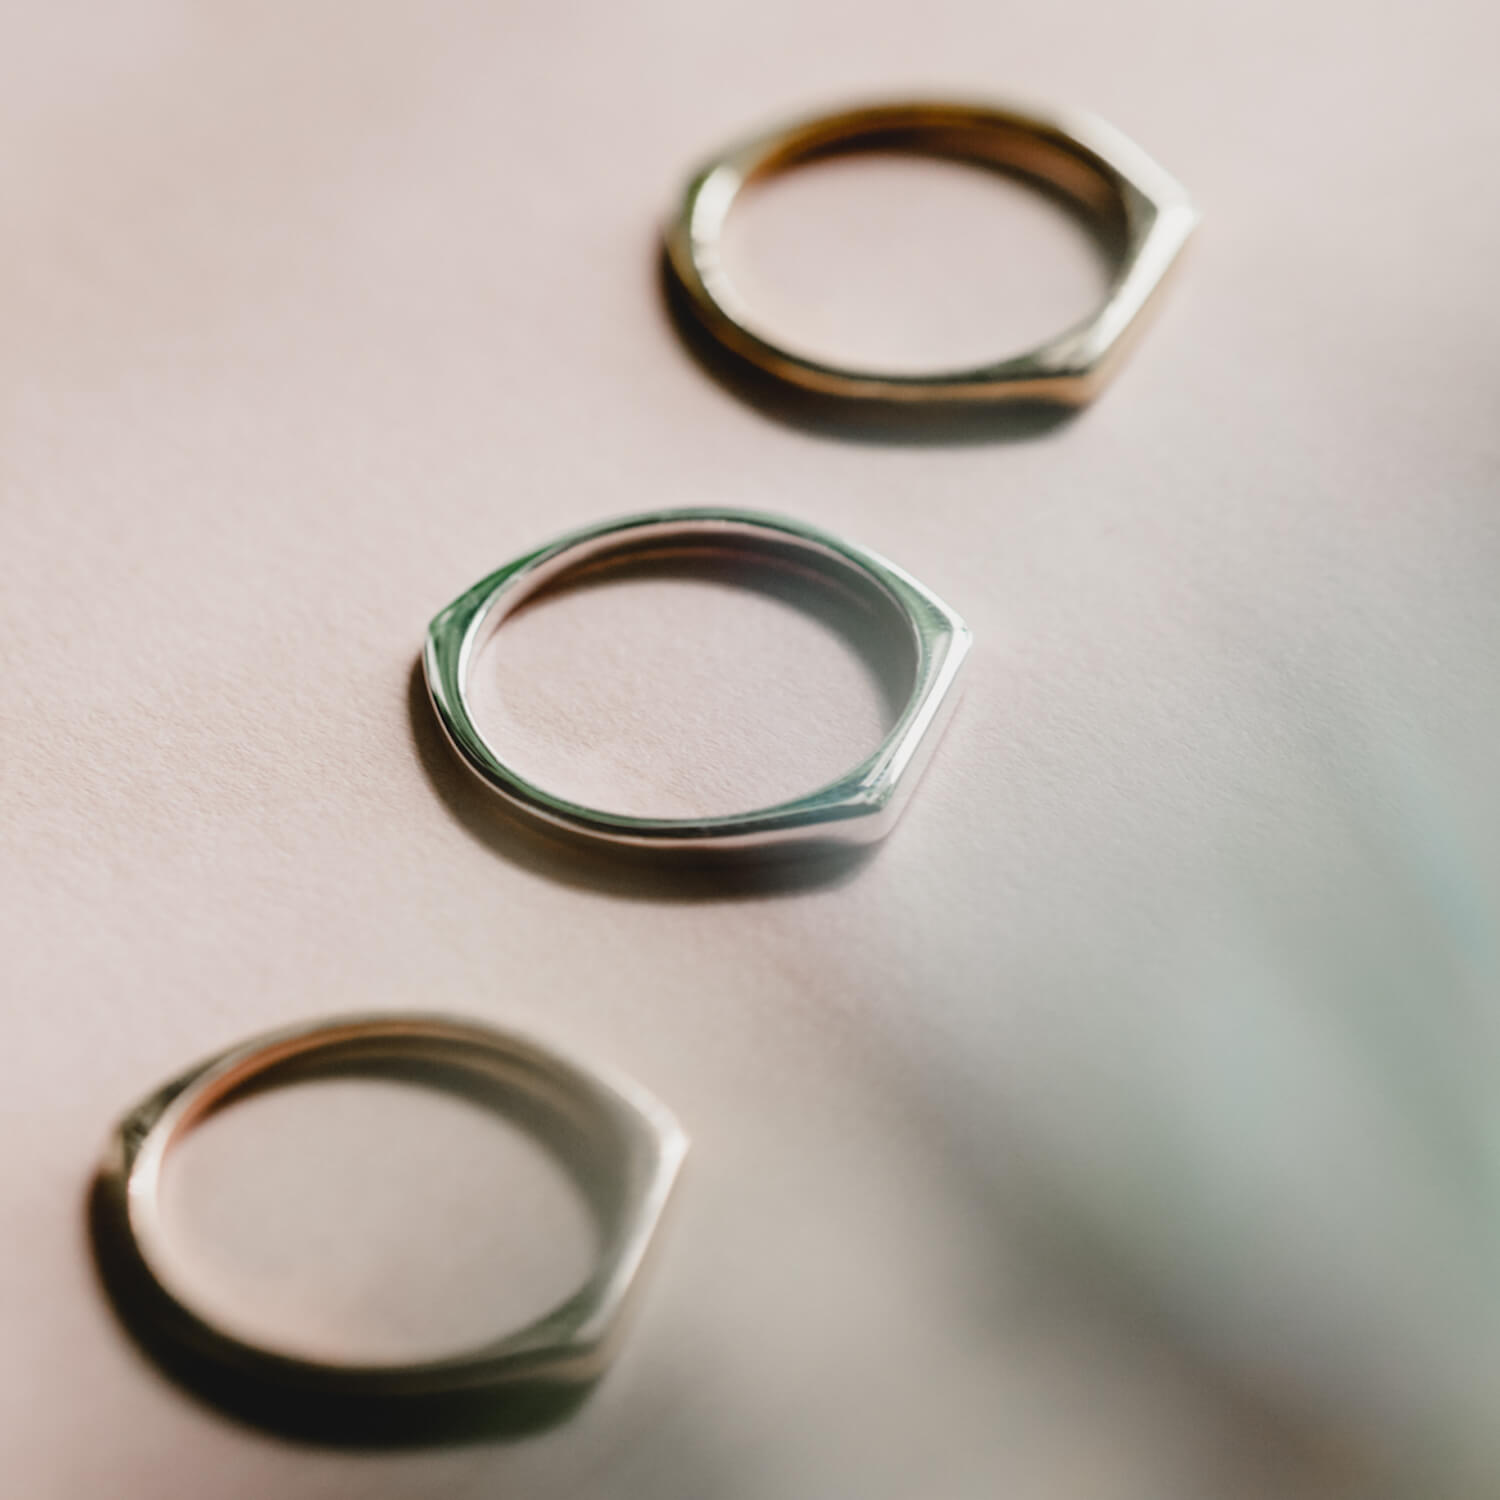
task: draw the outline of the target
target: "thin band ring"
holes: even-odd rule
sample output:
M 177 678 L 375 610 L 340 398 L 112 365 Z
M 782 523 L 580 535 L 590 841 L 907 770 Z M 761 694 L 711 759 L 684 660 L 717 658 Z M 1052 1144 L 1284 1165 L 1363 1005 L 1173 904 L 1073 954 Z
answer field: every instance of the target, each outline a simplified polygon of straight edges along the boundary
M 879 840 L 894 824 L 954 701 L 952 687 L 970 643 L 970 633 L 956 614 L 908 574 L 876 555 L 799 521 L 747 511 L 684 508 L 611 520 L 564 536 L 488 575 L 437 616 L 429 628 L 423 663 L 429 694 L 447 738 L 468 768 L 514 808 L 548 826 L 607 844 L 677 851 L 758 850 L 789 846 L 853 846 Z M 844 777 L 805 796 L 743 813 L 697 818 L 637 817 L 591 808 L 547 792 L 511 768 L 478 730 L 468 700 L 468 679 L 478 650 L 503 619 L 525 599 L 569 574 L 616 557 L 656 557 L 707 552 L 760 554 L 842 584 L 896 619 L 910 644 L 914 666 L 912 692 L 895 724 L 875 751 Z
M 691 177 L 665 234 L 667 264 L 691 314 L 715 341 L 768 376 L 822 396 L 901 403 L 984 403 L 1034 400 L 1075 407 L 1090 401 L 1112 374 L 1126 341 L 1199 219 L 1185 190 L 1134 143 L 1103 121 L 1080 113 L 1059 114 L 1021 106 L 915 101 L 861 107 L 793 123 L 727 149 Z M 725 223 L 741 191 L 751 183 L 816 158 L 878 150 L 914 152 L 988 165 L 1057 193 L 1082 212 L 1114 256 L 1116 271 L 1102 308 L 1030 352 L 981 366 L 927 374 L 895 374 L 837 366 L 787 348 L 757 326 L 724 269 L 720 246 Z
M 196 1385 L 262 1404 L 266 1397 L 372 1404 L 425 1400 L 526 1386 L 586 1387 L 609 1362 L 622 1313 L 687 1148 L 687 1139 L 668 1110 L 634 1084 L 593 1074 L 528 1039 L 465 1020 L 431 1015 L 364 1015 L 300 1025 L 246 1041 L 187 1071 L 147 1097 L 121 1121 L 109 1142 L 95 1185 L 95 1227 L 102 1268 L 127 1321 L 168 1365 L 182 1367 Z M 594 1213 L 600 1245 L 594 1271 L 582 1287 L 543 1316 L 519 1330 L 452 1357 L 401 1364 L 334 1363 L 287 1354 L 247 1341 L 195 1306 L 177 1286 L 162 1217 L 161 1186 L 165 1158 L 197 1122 L 249 1089 L 329 1073 L 382 1074 L 458 1088 L 510 1117 L 551 1150 L 578 1182 Z

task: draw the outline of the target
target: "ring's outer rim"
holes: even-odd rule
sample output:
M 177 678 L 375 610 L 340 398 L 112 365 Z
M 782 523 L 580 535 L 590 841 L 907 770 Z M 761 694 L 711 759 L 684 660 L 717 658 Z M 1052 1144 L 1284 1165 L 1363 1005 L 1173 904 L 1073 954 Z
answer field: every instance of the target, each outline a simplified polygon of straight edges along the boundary
M 1058 111 L 1019 102 L 946 100 L 929 98 L 858 105 L 796 120 L 730 146 L 690 175 L 664 233 L 666 265 L 697 322 L 723 347 L 777 380 L 826 397 L 908 404 L 949 404 L 1035 402 L 1074 407 L 1086 404 L 1104 387 L 1200 218 L 1186 190 L 1132 140 L 1100 118 L 1078 111 Z M 1124 234 L 1114 277 L 1102 306 L 1030 351 L 988 363 L 932 372 L 901 373 L 837 365 L 789 347 L 756 326 L 719 264 L 720 235 L 729 211 L 747 183 L 794 166 L 817 151 L 860 152 L 863 139 L 900 129 L 915 138 L 956 130 L 1026 136 L 1069 158 L 1107 188 Z M 1051 183 L 1092 215 L 1092 208 L 1060 177 Z M 940 153 L 970 160 L 972 154 L 950 148 Z M 1016 175 L 1045 177 L 1042 171 Z
M 955 703 L 954 684 L 972 640 L 966 624 L 941 599 L 894 563 L 807 523 L 763 512 L 726 508 L 694 507 L 659 510 L 612 519 L 570 532 L 487 575 L 436 616 L 429 627 L 423 661 L 427 690 L 444 733 L 461 760 L 484 784 L 529 817 L 587 839 L 644 849 L 751 851 L 798 845 L 832 848 L 858 847 L 884 838 L 901 812 Z M 910 626 L 915 655 L 914 683 L 903 712 L 873 752 L 843 776 L 806 794 L 765 807 L 712 817 L 647 817 L 608 812 L 550 793 L 510 767 L 479 731 L 468 704 L 467 680 L 474 653 L 494 623 L 497 607 L 513 608 L 542 584 L 562 578 L 592 557 L 605 556 L 633 533 L 657 533 L 665 543 L 705 537 L 724 549 L 732 548 L 736 533 L 760 534 L 811 551 L 884 596 Z
M 150 1346 L 258 1387 L 338 1400 L 419 1400 L 517 1386 L 583 1387 L 599 1377 L 612 1356 L 624 1313 L 688 1147 L 687 1137 L 667 1107 L 630 1080 L 584 1068 L 531 1038 L 462 1018 L 422 1013 L 371 1013 L 321 1019 L 269 1032 L 234 1045 L 187 1070 L 149 1095 L 125 1115 L 111 1135 L 94 1182 L 96 1232 L 108 1236 L 106 1280 L 117 1297 L 128 1292 L 132 1305 L 120 1311 Z M 623 1184 L 618 1227 L 601 1245 L 594 1269 L 578 1291 L 522 1327 L 452 1356 L 405 1362 L 335 1362 L 286 1353 L 227 1329 L 178 1290 L 163 1253 L 158 1196 L 160 1164 L 167 1150 L 199 1114 L 245 1083 L 295 1056 L 313 1058 L 369 1039 L 406 1044 L 416 1058 L 426 1044 L 465 1049 L 545 1076 L 550 1087 L 607 1118 L 636 1180 Z

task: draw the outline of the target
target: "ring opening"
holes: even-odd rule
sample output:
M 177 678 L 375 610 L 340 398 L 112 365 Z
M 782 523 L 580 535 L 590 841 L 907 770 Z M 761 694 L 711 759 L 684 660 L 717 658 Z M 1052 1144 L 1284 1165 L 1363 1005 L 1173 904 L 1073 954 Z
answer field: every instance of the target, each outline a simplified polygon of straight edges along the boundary
M 749 184 L 805 163 L 867 153 L 894 153 L 933 157 L 988 167 L 1022 179 L 1040 191 L 1058 196 L 1067 207 L 1083 211 L 1088 226 L 1111 256 L 1121 253 L 1128 227 L 1124 197 L 1118 177 L 1095 156 L 1062 132 L 996 115 L 929 109 L 869 111 L 855 117 L 816 122 L 781 138 L 773 148 L 747 164 L 744 181 Z
M 191 1305 L 246 1343 L 345 1367 L 380 1366 L 466 1353 L 544 1316 L 587 1283 L 618 1223 L 627 1171 L 601 1108 L 522 1063 L 442 1038 L 383 1037 L 377 1034 L 309 1047 L 247 1066 L 201 1092 L 162 1146 L 156 1271 Z
M 898 376 L 920 376 L 985 366 L 1046 342 L 1093 317 L 1106 301 L 1121 260 L 1096 217 L 1050 185 L 963 154 L 883 142 L 853 150 L 844 142 L 796 159 L 792 170 L 761 171 L 736 198 L 725 219 L 717 257 L 720 293 L 729 292 L 745 326 L 768 343 L 825 366 Z
M 909 618 L 875 580 L 814 545 L 755 530 L 718 526 L 674 534 L 632 531 L 562 557 L 494 611 L 472 660 L 468 691 L 474 721 L 496 754 L 530 782 L 580 805 L 640 817 L 714 817 L 775 805 L 833 782 L 874 752 L 899 717 L 913 689 L 917 647 Z

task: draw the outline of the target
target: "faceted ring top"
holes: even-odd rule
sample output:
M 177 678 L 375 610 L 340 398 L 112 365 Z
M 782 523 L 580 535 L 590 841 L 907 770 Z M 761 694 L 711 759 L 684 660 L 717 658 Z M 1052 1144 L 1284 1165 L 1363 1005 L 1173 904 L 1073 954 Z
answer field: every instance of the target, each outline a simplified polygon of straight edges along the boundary
M 1011 105 L 922 100 L 868 105 L 791 123 L 730 147 L 691 175 L 665 233 L 666 264 L 688 312 L 720 346 L 771 378 L 822 396 L 889 403 L 992 403 L 1026 401 L 1074 408 L 1090 401 L 1112 376 L 1129 339 L 1199 220 L 1186 191 L 1138 146 L 1105 122 L 1091 116 Z M 1000 170 L 1055 194 L 1081 213 L 1110 254 L 1115 268 L 1104 303 L 1084 320 L 1031 351 L 980 366 L 914 375 L 836 366 L 782 344 L 757 324 L 725 270 L 721 249 L 725 223 L 745 186 L 811 160 L 870 151 L 900 151 L 966 161 Z
M 680 508 L 610 520 L 566 535 L 507 564 L 466 591 L 431 621 L 423 659 L 428 691 L 441 726 L 460 759 L 482 782 L 525 816 L 585 840 L 663 851 L 761 851 L 792 846 L 815 849 L 865 845 L 883 837 L 896 822 L 955 699 L 952 690 L 971 640 L 964 622 L 934 594 L 893 563 L 805 523 L 752 511 Z M 883 740 L 865 760 L 834 782 L 778 805 L 707 817 L 640 817 L 588 807 L 547 791 L 513 769 L 476 726 L 468 695 L 468 680 L 479 648 L 505 617 L 525 599 L 568 576 L 607 561 L 657 560 L 667 556 L 727 554 L 770 560 L 844 589 L 894 623 L 909 647 L 913 666 L 909 699 Z

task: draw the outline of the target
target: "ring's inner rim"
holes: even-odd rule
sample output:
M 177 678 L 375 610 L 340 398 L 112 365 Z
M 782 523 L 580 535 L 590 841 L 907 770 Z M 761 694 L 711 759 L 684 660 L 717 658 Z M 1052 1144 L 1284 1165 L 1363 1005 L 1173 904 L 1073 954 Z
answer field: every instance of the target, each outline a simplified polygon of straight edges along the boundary
M 162 1288 L 197 1318 L 214 1324 L 176 1290 L 175 1259 L 161 1223 L 160 1195 L 166 1162 L 200 1124 L 233 1104 L 265 1092 L 309 1082 L 343 1078 L 365 1078 L 435 1088 L 481 1105 L 540 1145 L 578 1188 L 590 1212 L 595 1234 L 590 1272 L 581 1285 L 541 1315 L 498 1335 L 505 1339 L 548 1320 L 593 1287 L 622 1232 L 632 1189 L 647 1166 L 635 1136 L 620 1120 L 620 1105 L 607 1090 L 558 1061 L 455 1035 L 380 1032 L 314 1036 L 278 1044 L 243 1058 L 223 1076 L 208 1075 L 189 1085 L 176 1103 L 157 1152 L 156 1186 L 147 1227 L 132 1220 L 138 1251 Z M 387 1368 L 386 1362 L 315 1360 L 316 1364 L 354 1371 Z M 273 1349 L 232 1333 L 229 1338 L 277 1357 Z M 479 1351 L 461 1350 L 435 1361 L 444 1364 Z
M 162 1162 L 201 1124 L 234 1104 L 265 1093 L 312 1082 L 358 1078 L 424 1087 L 474 1102 L 542 1146 L 580 1187 L 593 1215 L 597 1234 L 608 1239 L 617 1227 L 619 1178 L 626 1176 L 627 1154 L 613 1131 L 611 1113 L 592 1090 L 568 1086 L 559 1077 L 511 1054 L 483 1051 L 456 1040 L 371 1035 L 332 1042 L 274 1058 L 252 1071 L 239 1071 L 221 1088 L 207 1087 L 179 1119 L 163 1149 Z
M 575 585 L 651 570 L 664 564 L 753 562 L 805 580 L 856 606 L 875 628 L 881 648 L 900 653 L 890 679 L 904 684 L 904 692 L 887 693 L 890 701 L 901 700 L 881 745 L 894 733 L 918 688 L 921 665 L 919 633 L 905 606 L 882 579 L 831 544 L 749 522 L 729 520 L 688 521 L 673 519 L 568 542 L 503 583 L 474 622 L 461 683 L 465 711 L 476 735 L 512 778 L 590 817 L 621 817 L 547 792 L 511 769 L 500 749 L 478 728 L 469 699 L 470 679 L 481 650 L 507 620 L 528 606 L 565 593 Z M 731 814 L 702 817 L 630 817 L 631 824 L 696 826 L 709 825 L 769 810 L 755 807 Z M 824 789 L 820 786 L 789 800 L 795 802 Z
M 964 112 L 889 112 L 815 121 L 750 151 L 740 163 L 741 190 L 801 166 L 824 160 L 864 154 L 887 153 L 943 159 L 994 170 L 1034 188 L 1064 209 L 1085 231 L 1112 265 L 1111 292 L 1122 275 L 1131 232 L 1130 211 L 1124 184 L 1118 173 L 1088 148 L 1060 130 L 1035 122 Z

